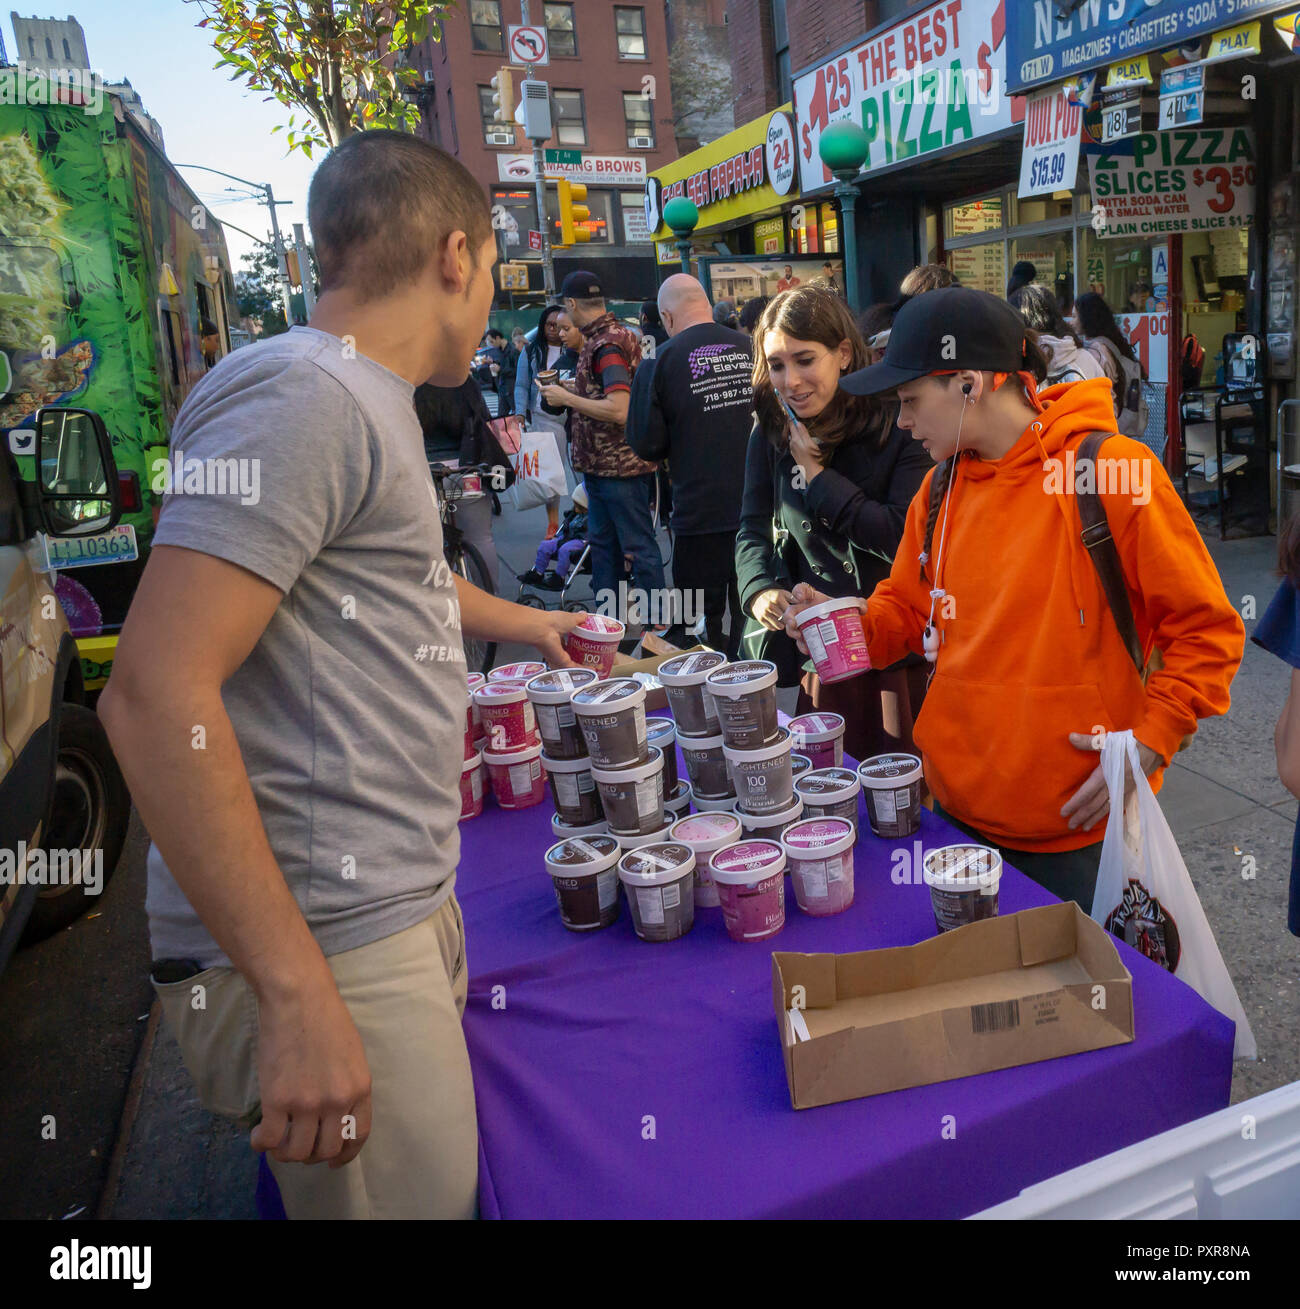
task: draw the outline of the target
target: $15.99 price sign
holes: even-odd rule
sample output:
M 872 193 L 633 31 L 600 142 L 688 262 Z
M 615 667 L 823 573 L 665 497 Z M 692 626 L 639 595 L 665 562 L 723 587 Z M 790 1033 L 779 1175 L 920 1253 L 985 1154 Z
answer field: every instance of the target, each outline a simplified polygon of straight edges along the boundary
M 1072 103 L 1065 87 L 1059 86 L 1029 97 L 1026 104 L 1024 142 L 1018 196 L 1024 198 L 1072 189 L 1077 175 L 1083 111 L 1079 103 Z

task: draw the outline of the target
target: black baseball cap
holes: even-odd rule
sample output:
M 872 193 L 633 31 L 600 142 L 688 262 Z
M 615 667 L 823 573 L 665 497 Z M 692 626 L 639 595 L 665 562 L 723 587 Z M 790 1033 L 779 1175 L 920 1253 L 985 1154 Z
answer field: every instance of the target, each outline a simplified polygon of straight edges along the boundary
M 576 270 L 566 276 L 560 288 L 561 298 L 586 299 L 602 298 L 604 293 L 596 275 L 586 270 Z
M 908 301 L 894 318 L 882 361 L 842 377 L 840 387 L 850 394 L 866 396 L 879 394 L 926 375 L 963 369 L 1012 373 L 1025 369 L 1026 327 L 1018 312 L 999 297 L 973 288 L 953 286 L 919 294 Z

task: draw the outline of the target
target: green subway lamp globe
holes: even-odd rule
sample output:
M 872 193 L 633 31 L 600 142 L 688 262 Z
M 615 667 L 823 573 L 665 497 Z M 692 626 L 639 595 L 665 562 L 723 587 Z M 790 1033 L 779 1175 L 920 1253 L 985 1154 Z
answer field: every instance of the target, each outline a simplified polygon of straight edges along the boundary
M 869 155 L 870 149 L 869 137 L 861 127 L 849 120 L 842 120 L 828 126 L 822 133 L 819 141 L 818 150 L 821 160 L 832 173 L 843 173 L 856 174 Z
M 663 210 L 663 221 L 677 235 L 689 235 L 697 225 L 699 220 L 699 212 L 697 206 L 685 196 L 677 196 L 667 202 Z

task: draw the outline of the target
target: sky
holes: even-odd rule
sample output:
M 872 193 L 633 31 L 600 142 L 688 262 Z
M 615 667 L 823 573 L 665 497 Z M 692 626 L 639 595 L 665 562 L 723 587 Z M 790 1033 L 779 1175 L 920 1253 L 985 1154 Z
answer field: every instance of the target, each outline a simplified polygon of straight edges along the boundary
M 293 222 L 306 222 L 306 190 L 315 165 L 298 151 L 286 156 L 284 133 L 271 135 L 276 124 L 286 127 L 292 110 L 229 79 L 229 70 L 215 70 L 216 54 L 206 33 L 195 25 L 202 16 L 198 5 L 180 0 L 65 0 L 64 4 L 12 2 L 5 7 L 26 16 L 74 16 L 84 29 L 91 67 L 108 81 L 130 80 L 147 110 L 161 125 L 168 156 L 174 164 L 201 164 L 273 187 L 277 199 L 293 203 L 276 207 L 282 234 L 291 241 Z M 234 223 L 263 240 L 269 237 L 269 220 L 265 203 L 235 198 L 249 195 L 248 188 L 218 176 L 183 167 L 180 171 L 197 195 L 223 223 Z M 255 243 L 227 225 L 226 238 L 235 271 Z M 3 22 L 5 46 L 11 61 L 17 58 L 12 27 L 6 18 Z

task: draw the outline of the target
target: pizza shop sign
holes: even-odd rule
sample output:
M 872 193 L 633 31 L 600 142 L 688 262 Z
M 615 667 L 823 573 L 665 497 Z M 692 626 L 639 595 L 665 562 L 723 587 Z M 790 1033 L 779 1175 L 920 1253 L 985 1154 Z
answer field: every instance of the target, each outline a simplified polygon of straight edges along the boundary
M 678 195 L 685 195 L 701 210 L 712 204 L 729 199 L 762 186 L 766 182 L 765 159 L 765 144 L 759 144 L 665 186 L 662 197 L 664 202 Z

